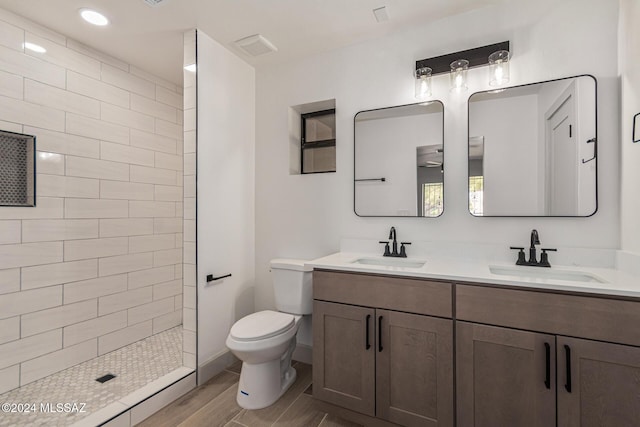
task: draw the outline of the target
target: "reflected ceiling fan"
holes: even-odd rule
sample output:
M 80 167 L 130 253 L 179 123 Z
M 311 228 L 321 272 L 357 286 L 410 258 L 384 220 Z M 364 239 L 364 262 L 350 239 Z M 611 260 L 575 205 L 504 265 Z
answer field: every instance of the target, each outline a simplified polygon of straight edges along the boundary
M 435 167 L 441 167 L 442 165 L 442 161 L 435 161 L 428 160 L 425 164 L 421 165 L 418 166 L 421 167 L 432 168 Z
M 418 167 L 422 167 L 431 168 L 438 167 L 442 168 L 443 164 L 443 148 L 436 148 L 435 150 L 431 151 L 424 150 L 425 147 L 419 147 L 424 149 L 419 151 L 418 157 L 419 155 L 421 161 Z

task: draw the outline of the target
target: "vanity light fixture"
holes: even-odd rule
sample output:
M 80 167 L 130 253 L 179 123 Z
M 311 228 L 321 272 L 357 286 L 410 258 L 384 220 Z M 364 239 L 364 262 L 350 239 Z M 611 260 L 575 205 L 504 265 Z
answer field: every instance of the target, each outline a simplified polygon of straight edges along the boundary
M 448 54 L 421 60 L 417 60 L 415 65 L 416 89 L 416 97 L 418 94 L 418 87 L 417 82 L 418 70 L 425 68 L 431 69 L 431 75 L 433 76 L 446 73 L 450 73 L 451 92 L 461 92 L 467 90 L 467 85 L 466 78 L 468 69 L 488 65 L 493 65 L 496 68 L 491 68 L 493 75 L 501 78 L 495 80 L 497 85 L 508 82 L 509 74 L 510 41 L 502 42 Z M 491 64 L 489 59 L 492 54 L 497 54 L 493 64 Z M 494 71 L 499 67 L 501 71 Z M 497 83 L 499 81 L 503 83 Z
M 460 93 L 468 89 L 467 84 L 467 73 L 469 65 L 469 61 L 462 59 L 454 61 L 450 64 L 450 78 L 451 92 Z
M 431 79 L 432 69 L 428 67 L 423 67 L 415 70 L 415 97 L 418 99 L 423 99 L 432 95 L 431 87 Z
M 43 47 L 34 43 L 26 42 L 22 44 L 23 48 L 30 50 L 37 53 L 46 53 L 47 50 Z
M 93 25 L 100 26 L 105 26 L 109 24 L 109 19 L 104 15 L 94 10 L 86 8 L 82 8 L 79 12 L 82 18 L 89 23 Z
M 489 72 L 490 76 L 489 85 L 493 86 L 497 86 L 505 84 L 509 82 L 509 51 L 505 50 L 500 50 L 493 53 L 488 57 L 489 63 Z

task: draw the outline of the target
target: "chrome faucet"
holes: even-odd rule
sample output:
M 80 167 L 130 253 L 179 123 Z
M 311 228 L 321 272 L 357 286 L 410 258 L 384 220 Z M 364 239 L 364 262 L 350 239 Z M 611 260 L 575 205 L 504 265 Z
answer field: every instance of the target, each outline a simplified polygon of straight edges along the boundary
M 551 251 L 555 252 L 558 249 L 550 248 L 542 248 L 541 250 L 540 261 L 537 260 L 536 249 L 536 245 L 540 245 L 539 235 L 536 229 L 532 229 L 530 237 L 529 260 L 527 261 L 525 257 L 524 247 L 510 247 L 510 249 L 518 250 L 518 258 L 516 262 L 516 265 L 543 267 L 551 267 L 551 266 L 548 260 L 548 256 L 547 252 Z
M 391 227 L 389 234 L 388 240 L 378 242 L 381 244 L 385 244 L 385 247 L 383 256 L 390 257 L 399 257 L 406 258 L 407 256 L 406 252 L 405 245 L 410 245 L 410 242 L 401 242 L 400 252 L 398 252 L 398 248 L 396 231 L 395 227 Z M 390 240 L 392 244 L 392 250 L 390 247 Z

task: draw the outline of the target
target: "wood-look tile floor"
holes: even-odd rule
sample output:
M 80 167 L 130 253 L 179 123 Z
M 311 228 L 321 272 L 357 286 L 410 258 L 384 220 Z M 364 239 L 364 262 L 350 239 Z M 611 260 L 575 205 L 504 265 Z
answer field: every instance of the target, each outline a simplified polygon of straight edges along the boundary
M 193 426 L 260 427 L 264 426 L 289 427 L 362 427 L 357 424 L 335 417 L 320 410 L 311 395 L 311 384 L 312 378 L 310 365 L 298 362 L 293 365 L 297 372 L 296 381 L 284 395 L 272 406 L 258 410 L 246 410 L 237 405 L 236 399 L 241 363 L 238 362 L 204 384 L 178 399 L 138 425 L 144 427 L 189 427 Z

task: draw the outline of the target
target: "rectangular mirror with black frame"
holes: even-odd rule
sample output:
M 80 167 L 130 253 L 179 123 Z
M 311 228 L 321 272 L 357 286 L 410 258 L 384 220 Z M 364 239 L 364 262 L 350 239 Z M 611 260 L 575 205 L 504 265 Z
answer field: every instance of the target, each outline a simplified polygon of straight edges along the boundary
M 444 140 L 443 135 L 444 109 L 441 101 L 431 101 L 420 103 L 357 112 L 354 118 L 354 211 L 360 217 L 394 217 L 399 216 L 422 217 L 438 217 L 443 213 L 444 177 Z
M 518 216 L 585 217 L 593 215 L 597 209 L 597 81 L 592 75 L 572 77 L 476 93 L 470 96 L 468 104 L 468 150 L 469 210 L 473 216 Z

